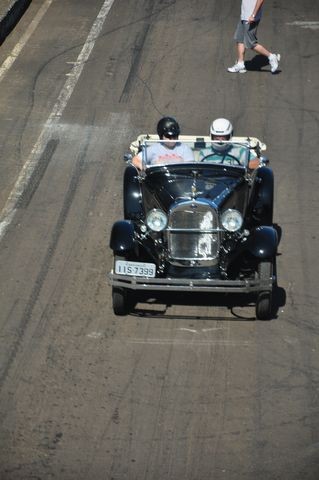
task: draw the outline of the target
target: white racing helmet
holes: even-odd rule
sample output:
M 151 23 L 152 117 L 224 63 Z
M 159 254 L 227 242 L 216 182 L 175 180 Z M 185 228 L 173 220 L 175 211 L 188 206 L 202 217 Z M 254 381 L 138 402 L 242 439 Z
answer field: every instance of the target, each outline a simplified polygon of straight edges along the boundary
M 214 140 L 219 140 L 221 139 L 216 139 L 216 137 L 224 137 L 224 139 L 228 141 L 231 140 L 233 133 L 233 127 L 230 121 L 224 118 L 219 118 L 215 120 L 211 123 L 210 130 L 211 139 Z M 226 150 L 229 146 L 221 141 L 217 144 L 214 144 L 214 148 L 217 150 L 221 151 Z

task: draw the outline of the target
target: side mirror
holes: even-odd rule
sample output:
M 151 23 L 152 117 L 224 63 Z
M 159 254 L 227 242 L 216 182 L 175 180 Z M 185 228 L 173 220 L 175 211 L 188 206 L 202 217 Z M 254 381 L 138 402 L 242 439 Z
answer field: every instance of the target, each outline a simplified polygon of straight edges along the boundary
M 124 154 L 123 158 L 125 162 L 130 162 L 132 160 L 133 156 L 131 153 L 128 153 Z

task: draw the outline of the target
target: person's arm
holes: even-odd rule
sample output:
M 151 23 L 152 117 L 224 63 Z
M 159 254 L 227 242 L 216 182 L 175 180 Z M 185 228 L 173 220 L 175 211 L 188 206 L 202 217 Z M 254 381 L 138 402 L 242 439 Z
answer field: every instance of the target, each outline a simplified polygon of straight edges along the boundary
M 256 157 L 254 158 L 249 161 L 248 168 L 251 170 L 253 170 L 259 167 L 260 163 L 260 161 L 258 157 Z
M 145 146 L 142 146 L 142 147 L 138 153 L 134 156 L 131 162 L 134 166 L 140 170 L 144 169 L 143 168 L 143 158 L 146 154 L 145 150 Z M 147 156 L 148 164 L 154 155 L 154 151 L 155 145 L 151 146 L 147 146 Z M 144 161 L 146 160 L 144 157 Z
M 142 160 L 139 154 L 138 154 L 133 157 L 131 162 L 134 166 L 140 170 L 142 170 Z
M 264 2 L 264 0 L 257 0 L 255 6 L 251 15 L 248 20 L 249 23 L 251 23 L 255 22 L 255 18 L 257 15 Z
M 259 167 L 260 163 L 260 159 L 257 154 L 255 150 L 250 150 L 249 158 L 248 167 L 250 170 L 253 170 Z

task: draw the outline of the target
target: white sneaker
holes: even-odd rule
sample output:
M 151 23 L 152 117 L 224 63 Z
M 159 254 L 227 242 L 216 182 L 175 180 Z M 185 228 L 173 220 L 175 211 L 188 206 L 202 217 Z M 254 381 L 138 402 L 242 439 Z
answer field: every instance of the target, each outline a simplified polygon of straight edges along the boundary
M 271 54 L 269 57 L 269 63 L 271 68 L 271 72 L 274 73 L 276 72 L 279 66 L 280 56 L 281 58 L 280 54 Z
M 246 71 L 245 65 L 244 62 L 236 62 L 233 66 L 228 68 L 228 72 L 235 73 L 245 73 Z

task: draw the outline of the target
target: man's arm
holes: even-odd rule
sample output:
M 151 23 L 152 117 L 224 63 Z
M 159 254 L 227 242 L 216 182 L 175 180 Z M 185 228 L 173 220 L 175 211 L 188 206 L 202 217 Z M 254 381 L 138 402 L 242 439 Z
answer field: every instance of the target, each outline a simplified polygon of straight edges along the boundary
M 264 0 L 257 0 L 255 6 L 251 15 L 248 20 L 249 23 L 251 23 L 255 21 L 255 18 L 257 15 L 264 2 Z
M 142 170 L 142 160 L 138 153 L 137 155 L 136 155 L 133 157 L 131 162 L 134 166 L 140 170 Z
M 249 154 L 249 159 L 248 168 L 251 170 L 253 170 L 259 167 L 260 163 L 260 159 L 256 151 L 252 149 Z

